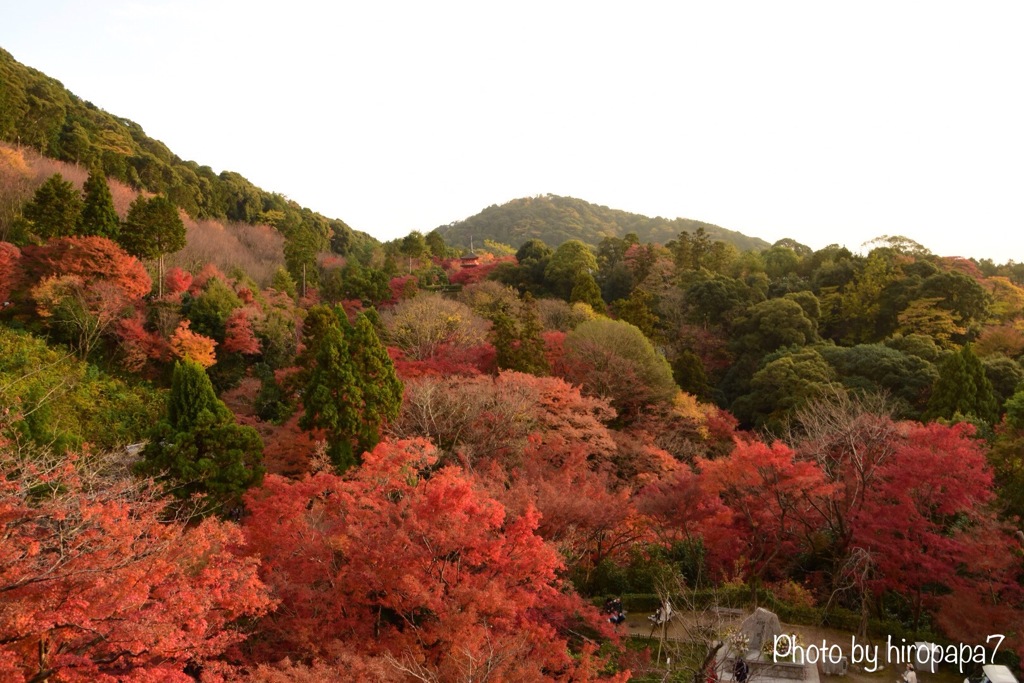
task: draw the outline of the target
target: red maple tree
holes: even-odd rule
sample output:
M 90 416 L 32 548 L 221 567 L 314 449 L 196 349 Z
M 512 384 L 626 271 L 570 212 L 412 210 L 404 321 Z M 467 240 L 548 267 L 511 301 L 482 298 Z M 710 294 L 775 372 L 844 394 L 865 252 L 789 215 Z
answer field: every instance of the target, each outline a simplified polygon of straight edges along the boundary
M 0 642 L 0 679 L 8 682 L 54 680 L 77 682 L 152 681 L 193 681 L 184 670 L 201 668 L 239 643 L 245 636 L 235 622 L 261 616 L 272 603 L 256 572 L 257 560 L 234 552 L 242 538 L 236 526 L 210 518 L 197 524 L 167 520 L 165 506 L 151 487 L 127 481 L 89 481 L 77 473 L 74 460 L 59 459 L 27 467 L 17 454 L 0 442 L 0 466 L 7 476 L 0 478 Z
M 434 469 L 434 447 L 424 440 L 380 443 L 350 480 L 323 473 L 295 482 L 272 476 L 246 499 L 251 514 L 244 528 L 252 550 L 263 558 L 263 575 L 284 607 L 262 622 L 267 657 L 278 658 L 284 652 L 324 658 L 339 651 L 382 659 L 398 670 L 433 680 L 459 680 L 468 667 L 487 667 L 495 677 L 507 680 L 595 680 L 596 674 L 570 655 L 565 628 L 580 618 L 599 628 L 595 613 L 577 598 L 563 592 L 556 573 L 561 565 L 557 555 L 535 532 L 539 517 L 531 509 L 512 519 L 497 501 L 483 493 L 457 468 Z

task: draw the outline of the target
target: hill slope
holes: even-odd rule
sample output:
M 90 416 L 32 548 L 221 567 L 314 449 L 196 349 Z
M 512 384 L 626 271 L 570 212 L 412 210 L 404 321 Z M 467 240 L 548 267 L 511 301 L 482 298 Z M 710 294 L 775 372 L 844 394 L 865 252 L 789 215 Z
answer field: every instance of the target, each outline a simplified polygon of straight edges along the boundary
M 295 243 L 310 243 L 314 249 L 326 249 L 329 243 L 337 251 L 344 253 L 362 243 L 378 243 L 371 235 L 352 229 L 341 220 L 327 218 L 304 207 L 278 193 L 264 191 L 236 172 L 226 171 L 217 174 L 208 166 L 181 159 L 160 141 L 150 138 L 137 123 L 106 112 L 70 92 L 58 81 L 37 70 L 17 62 L 10 53 L 0 48 L 0 140 L 30 147 L 48 157 L 85 166 L 100 165 L 108 178 L 120 181 L 135 189 L 163 194 L 193 218 L 271 224 Z
M 770 246 L 768 242 L 704 222 L 680 218 L 670 220 L 659 217 L 652 218 L 594 204 L 578 199 L 553 195 L 544 195 L 513 200 L 500 206 L 494 204 L 468 219 L 437 228 L 448 244 L 468 247 L 472 238 L 475 244 L 482 244 L 485 238 L 517 247 L 528 240 L 538 238 L 554 248 L 567 240 L 576 239 L 595 246 L 605 237 L 622 237 L 629 233 L 636 233 L 642 242 L 666 243 L 683 231 L 693 232 L 702 227 L 711 238 L 733 244 L 740 250 L 764 249 Z

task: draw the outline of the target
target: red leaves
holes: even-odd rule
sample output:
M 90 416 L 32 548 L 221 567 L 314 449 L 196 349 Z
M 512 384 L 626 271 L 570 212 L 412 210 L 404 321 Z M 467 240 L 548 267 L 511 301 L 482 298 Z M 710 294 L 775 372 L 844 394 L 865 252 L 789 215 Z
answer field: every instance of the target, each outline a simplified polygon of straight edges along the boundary
M 190 681 L 182 672 L 185 664 L 219 656 L 245 636 L 229 625 L 240 618 L 260 616 L 271 604 L 256 574 L 256 560 L 238 556 L 231 550 L 241 539 L 235 526 L 210 519 L 193 526 L 163 520 L 164 504 L 144 491 L 121 484 L 84 488 L 69 466 L 45 475 L 26 474 L 0 483 L 0 588 L 0 679 L 9 680 L 52 677 L 70 681 L 130 680 Z
M 715 460 L 698 460 L 698 466 L 709 490 L 715 492 L 732 513 L 732 527 L 739 539 L 748 547 L 742 552 L 753 576 L 759 578 L 794 559 L 800 547 L 801 532 L 817 523 L 812 501 L 827 494 L 829 486 L 815 462 L 798 460 L 792 450 L 780 442 L 768 446 L 761 442 L 737 440 L 732 454 Z
M 241 307 L 233 310 L 229 315 L 225 324 L 226 330 L 225 339 L 222 347 L 225 351 L 257 356 L 261 351 L 260 344 L 254 333 L 251 317 L 252 311 L 247 307 Z
M 17 283 L 19 278 L 19 262 L 21 257 L 21 253 L 18 248 L 11 244 L 6 242 L 0 242 L 0 311 L 4 307 Z
M 174 267 L 169 269 L 165 275 L 164 281 L 165 287 L 165 295 L 170 296 L 174 296 L 188 291 L 193 281 L 192 274 L 179 267 Z
M 65 237 L 51 240 L 42 246 L 26 246 L 22 251 L 22 266 L 27 281 L 37 283 L 50 276 L 79 276 L 87 285 L 104 281 L 113 284 L 122 294 L 126 301 L 138 300 L 149 293 L 152 283 L 142 264 L 135 258 L 127 254 L 111 240 L 99 237 Z
M 986 504 L 991 498 L 992 478 L 977 442 L 970 438 L 973 427 L 962 424 L 951 427 L 932 423 L 928 425 L 908 425 L 895 446 L 893 456 L 879 466 L 878 481 L 865 495 L 864 505 L 853 518 L 854 543 L 872 552 L 879 572 L 872 584 L 877 591 L 888 588 L 912 590 L 933 582 L 956 584 L 958 565 L 974 556 L 970 549 L 976 537 L 969 527 L 982 521 Z
M 534 679 L 549 676 L 557 680 L 571 676 L 576 667 L 568 655 L 566 642 L 546 613 L 587 612 L 583 604 L 560 593 L 555 573 L 561 562 L 536 534 L 537 514 L 529 509 L 515 519 L 508 519 L 501 504 L 481 492 L 456 468 L 429 471 L 436 459 L 433 447 L 423 440 L 384 443 L 364 456 L 364 464 L 350 480 L 323 473 L 295 483 L 269 476 L 262 490 L 251 493 L 247 502 L 252 513 L 245 527 L 251 548 L 263 558 L 264 575 L 285 607 L 264 622 L 266 636 L 286 650 L 324 656 L 334 647 L 355 655 L 390 656 L 397 666 L 429 672 L 439 680 L 456 680 L 461 666 L 471 659 L 492 667 L 499 678 Z

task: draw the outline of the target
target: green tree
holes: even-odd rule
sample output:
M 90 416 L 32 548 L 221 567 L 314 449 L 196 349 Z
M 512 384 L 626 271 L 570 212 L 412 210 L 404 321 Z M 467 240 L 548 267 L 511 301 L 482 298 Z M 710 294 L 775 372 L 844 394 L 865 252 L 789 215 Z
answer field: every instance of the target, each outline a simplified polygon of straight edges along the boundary
M 303 397 L 305 412 L 299 423 L 305 429 L 320 428 L 327 432 L 331 458 L 336 468 L 343 471 L 359 463 L 363 452 L 370 450 L 379 442 L 382 428 L 397 417 L 401 406 L 403 388 L 385 347 L 376 333 L 372 314 L 361 314 L 351 326 L 341 309 L 333 310 L 321 305 L 311 309 L 304 327 L 304 339 L 307 346 L 307 358 L 316 359 L 308 366 Z
M 659 319 L 652 309 L 654 302 L 654 296 L 642 288 L 637 288 L 630 294 L 629 298 L 615 302 L 615 309 L 620 319 L 634 325 L 642 331 L 646 337 L 653 340 L 655 336 Z
M 737 322 L 736 329 L 740 333 L 735 342 L 738 349 L 760 355 L 782 347 L 794 345 L 804 346 L 817 341 L 817 327 L 814 321 L 809 318 L 799 303 L 790 299 L 771 299 L 752 306 L 745 317 Z
M 992 385 L 985 373 L 984 367 L 969 345 L 965 345 L 959 352 L 950 354 L 940 365 L 938 378 L 935 383 L 925 416 L 926 419 L 968 417 L 973 417 L 992 424 L 998 419 L 999 407 L 996 402 Z
M 887 255 L 876 250 L 871 253 L 853 282 L 845 287 L 841 295 L 841 313 L 830 318 L 834 330 L 831 336 L 840 337 L 845 341 L 856 343 L 869 343 L 874 342 L 885 336 L 884 323 L 882 316 L 882 304 L 885 290 L 903 275 Z
M 597 270 L 597 259 L 588 246 L 579 240 L 569 240 L 558 247 L 550 259 L 545 270 L 545 277 L 551 289 L 564 299 L 568 299 L 579 276 L 583 273 L 591 273 Z
M 496 352 L 496 363 L 500 369 L 508 369 L 536 375 L 547 375 L 550 370 L 546 357 L 541 325 L 536 301 L 527 293 L 519 312 L 518 320 L 505 305 L 491 313 L 492 329 L 491 333 Z
M 37 190 L 32 199 L 24 206 L 23 215 L 32 225 L 32 232 L 42 238 L 48 238 L 74 235 L 78 219 L 82 209 L 82 202 L 80 194 L 71 182 L 65 180 L 61 174 L 57 173 L 48 178 Z
M 413 261 L 422 258 L 431 252 L 423 234 L 417 231 L 413 231 L 400 240 L 399 247 L 399 251 L 408 261 L 408 272 L 412 274 L 413 266 Z
M 360 370 L 354 362 L 351 349 L 340 324 L 331 324 L 321 331 L 315 346 L 315 358 L 303 396 L 305 411 L 298 424 L 305 430 L 317 428 L 327 431 L 329 452 L 336 470 L 342 472 L 357 464 L 358 460 L 354 445 L 355 438 L 363 429 L 361 412 L 364 399 L 359 376 Z
M 734 414 L 745 423 L 774 431 L 781 429 L 786 417 L 810 400 L 844 392 L 843 388 L 835 381 L 836 373 L 815 349 L 799 349 L 792 353 L 784 352 L 773 356 L 751 377 L 749 393 L 737 400 L 732 407 Z
M 585 303 L 591 306 L 591 308 L 600 313 L 605 312 L 605 304 L 602 298 L 600 289 L 592 274 L 584 271 L 577 276 L 569 298 L 569 303 Z
M 112 197 L 106 176 L 99 167 L 92 169 L 89 176 L 84 185 L 84 202 L 77 224 L 77 232 L 81 235 L 94 235 L 108 238 L 116 241 L 120 228 L 120 220 L 114 206 Z
M 378 335 L 373 322 L 376 312 L 371 308 L 369 313 L 359 315 L 350 333 L 351 340 L 350 347 L 353 362 L 359 370 L 358 378 L 362 399 L 360 422 L 354 438 L 357 454 L 372 450 L 379 442 L 382 428 L 397 418 L 401 408 L 404 386 L 398 378 L 392 361 Z
M 705 266 L 705 262 L 712 249 L 712 241 L 703 227 L 698 227 L 692 235 L 687 231 L 682 231 L 670 246 L 676 266 L 678 271 L 699 270 Z
M 447 245 L 442 235 L 435 229 L 428 233 L 425 237 L 425 243 L 432 256 L 442 259 L 450 258 L 458 254 L 456 251 Z
M 186 231 L 178 210 L 166 197 L 156 196 L 149 199 L 140 194 L 131 205 L 125 222 L 121 229 L 118 241 L 128 253 L 144 260 L 158 260 L 158 293 L 162 295 L 164 272 L 164 256 L 178 251 L 185 246 Z
M 209 280 L 202 292 L 185 306 L 185 313 L 192 323 L 192 329 L 196 332 L 212 338 L 220 343 L 225 340 L 226 322 L 233 310 L 242 306 L 242 301 L 221 277 L 214 277 Z
M 296 284 L 288 270 L 283 267 L 278 267 L 274 274 L 271 287 L 280 292 L 284 293 L 293 298 L 296 296 L 297 290 Z
M 198 494 L 202 495 L 209 509 L 213 510 L 234 504 L 246 489 L 261 482 L 264 471 L 262 464 L 262 442 L 255 429 L 237 424 L 231 411 L 217 398 L 210 380 L 202 366 L 186 359 L 175 364 L 166 418 L 155 427 L 136 469 L 138 473 L 166 481 L 175 495 L 182 499 Z
M 708 382 L 707 373 L 699 356 L 689 349 L 684 349 L 678 353 L 671 365 L 674 380 L 682 390 L 704 400 L 711 395 L 711 387 Z
M 870 344 L 851 347 L 823 346 L 816 349 L 834 369 L 842 382 L 848 389 L 875 394 L 889 394 L 895 399 L 897 412 L 900 418 L 918 419 L 925 408 L 930 390 L 938 376 L 938 372 L 930 361 L 882 344 Z

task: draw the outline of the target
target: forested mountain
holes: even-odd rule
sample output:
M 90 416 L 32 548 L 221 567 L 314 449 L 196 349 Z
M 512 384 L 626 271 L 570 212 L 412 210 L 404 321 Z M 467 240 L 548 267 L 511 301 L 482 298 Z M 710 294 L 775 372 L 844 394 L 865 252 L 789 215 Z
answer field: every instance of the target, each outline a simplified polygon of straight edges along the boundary
M 654 242 L 664 244 L 678 236 L 682 231 L 693 232 L 702 227 L 710 239 L 729 243 L 741 251 L 766 249 L 771 245 L 763 240 L 707 223 L 683 218 L 668 219 L 660 217 L 653 218 L 597 205 L 580 199 L 549 195 L 516 199 L 499 206 L 494 204 L 470 218 L 437 228 L 448 244 L 469 248 L 471 237 L 475 245 L 482 245 L 485 239 L 510 245 L 517 248 L 530 239 L 539 239 L 554 248 L 569 240 L 578 240 L 596 247 L 605 237 L 623 237 L 630 233 L 636 234 L 641 242 Z
M 0 681 L 218 681 L 247 683 L 460 681 L 485 670 L 490 680 L 602 683 L 705 680 L 725 637 L 720 608 L 771 607 L 786 622 L 885 638 L 985 645 L 985 633 L 1007 634 L 997 660 L 1016 665 L 1024 654 L 1024 537 L 1024 264 L 941 257 L 903 236 L 879 237 L 863 255 L 833 244 L 816 251 L 796 242 L 727 244 L 716 226 L 635 216 L 559 196 L 524 199 L 483 211 L 486 248 L 467 258 L 437 230 L 380 244 L 270 193 L 219 194 L 239 176 L 199 174 L 130 125 L 87 106 L 38 73 L 4 61 L 0 155 L 0 547 Z M 648 635 L 648 614 L 669 599 L 704 641 L 658 643 L 661 654 L 623 634 Z M 85 130 L 84 158 L 70 157 L 67 131 Z M 103 146 L 121 131 L 124 154 Z M 194 198 L 193 214 L 167 197 Z
M 109 179 L 120 181 L 136 189 L 163 195 L 194 219 L 221 219 L 252 224 L 267 223 L 281 231 L 294 247 L 293 261 L 312 265 L 315 253 L 330 248 L 345 254 L 359 243 L 376 242 L 370 235 L 351 229 L 343 220 L 329 218 L 301 206 L 280 194 L 260 189 L 236 172 L 226 171 L 217 174 L 208 166 L 179 158 L 164 144 L 147 136 L 139 124 L 106 112 L 67 90 L 59 81 L 16 61 L 10 53 L 0 48 L 0 140 L 30 147 L 49 157 L 90 167 L 99 167 Z

